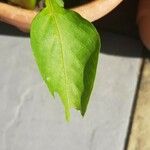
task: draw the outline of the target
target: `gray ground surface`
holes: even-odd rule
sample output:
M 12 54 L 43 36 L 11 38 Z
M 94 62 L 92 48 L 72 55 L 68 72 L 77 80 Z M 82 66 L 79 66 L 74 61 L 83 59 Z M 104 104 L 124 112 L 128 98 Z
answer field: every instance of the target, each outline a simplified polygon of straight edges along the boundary
M 141 46 L 138 41 L 125 37 L 112 34 L 106 33 L 106 39 L 104 34 L 105 41 L 102 48 L 103 54 L 100 55 L 100 59 L 98 67 L 98 71 L 94 89 L 93 91 L 88 110 L 84 119 L 81 118 L 78 112 L 72 111 L 72 118 L 70 123 L 65 123 L 63 108 L 61 103 L 56 96 L 55 100 L 50 96 L 48 91 L 40 76 L 33 59 L 28 38 L 4 36 L 0 36 L 0 150 L 123 150 L 129 122 L 130 115 L 135 93 L 141 63 L 140 54 Z M 119 55 L 115 56 L 120 51 L 128 55 L 123 56 Z M 110 55 L 111 51 L 113 55 Z

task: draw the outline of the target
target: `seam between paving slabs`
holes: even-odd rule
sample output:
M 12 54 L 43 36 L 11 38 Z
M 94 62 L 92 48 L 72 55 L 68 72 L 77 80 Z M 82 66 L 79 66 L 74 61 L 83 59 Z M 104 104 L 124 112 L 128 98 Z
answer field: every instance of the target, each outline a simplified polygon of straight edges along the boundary
M 139 72 L 138 79 L 135 92 L 134 96 L 134 100 L 132 106 L 130 114 L 129 122 L 126 136 L 123 150 L 127 150 L 128 148 L 130 137 L 132 127 L 134 115 L 135 115 L 135 112 L 138 98 L 139 90 L 141 83 L 143 71 L 145 62 L 145 60 L 146 59 L 142 58 L 141 64 Z

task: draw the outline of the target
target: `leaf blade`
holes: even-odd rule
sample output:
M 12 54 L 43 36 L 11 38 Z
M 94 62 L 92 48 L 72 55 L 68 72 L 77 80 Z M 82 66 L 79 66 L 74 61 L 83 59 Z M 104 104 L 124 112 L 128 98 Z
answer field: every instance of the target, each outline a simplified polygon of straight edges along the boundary
M 51 93 L 57 92 L 62 100 L 65 108 L 66 115 L 66 119 L 69 120 L 70 116 L 70 109 L 74 107 L 79 110 L 81 110 L 81 98 L 84 91 L 90 92 L 90 90 L 84 90 L 84 70 L 87 63 L 92 53 L 96 53 L 99 49 L 99 38 L 97 33 L 93 25 L 81 17 L 81 16 L 74 12 L 60 8 L 54 12 L 51 11 L 46 7 L 34 20 L 32 24 L 31 31 L 31 44 L 35 58 L 42 76 L 48 87 Z M 91 83 L 94 82 L 94 77 L 93 75 Z M 88 97 L 86 97 L 86 101 L 88 101 Z M 98 59 L 98 57 L 95 58 Z

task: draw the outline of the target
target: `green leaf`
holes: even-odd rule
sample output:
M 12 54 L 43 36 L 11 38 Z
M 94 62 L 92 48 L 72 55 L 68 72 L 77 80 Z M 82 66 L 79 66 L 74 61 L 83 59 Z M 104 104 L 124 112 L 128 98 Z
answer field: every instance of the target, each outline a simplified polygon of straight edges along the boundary
M 8 1 L 18 5 L 24 8 L 29 9 L 34 9 L 36 4 L 37 0 L 8 0 Z
M 91 90 L 92 91 L 95 78 L 96 72 L 97 67 L 98 59 L 99 50 L 97 50 L 93 52 L 90 57 L 85 66 L 84 71 L 84 79 L 83 77 L 84 81 L 83 80 L 84 84 L 84 90 L 82 94 L 81 101 L 81 110 L 80 110 L 83 117 L 86 111 L 89 100 L 91 94 Z
M 63 0 L 45 0 L 46 6 L 50 8 L 48 9 L 53 9 L 55 12 L 58 8 L 59 10 L 59 7 L 64 7 L 64 3 Z M 56 6 L 56 7 L 55 8 L 55 6 Z
M 96 70 L 100 45 L 100 41 L 99 36 L 95 28 L 91 23 L 84 19 L 78 14 L 72 11 L 62 8 L 59 4 L 52 1 L 47 1 L 47 7 L 44 9 L 37 15 L 32 23 L 31 32 L 31 44 L 35 58 L 42 76 L 48 87 L 53 96 L 55 92 L 58 93 L 64 105 L 66 114 L 66 119 L 69 120 L 70 116 L 70 109 L 73 108 L 80 110 L 82 115 L 86 114 L 85 113 L 86 109 L 90 96 L 92 90 L 95 77 Z

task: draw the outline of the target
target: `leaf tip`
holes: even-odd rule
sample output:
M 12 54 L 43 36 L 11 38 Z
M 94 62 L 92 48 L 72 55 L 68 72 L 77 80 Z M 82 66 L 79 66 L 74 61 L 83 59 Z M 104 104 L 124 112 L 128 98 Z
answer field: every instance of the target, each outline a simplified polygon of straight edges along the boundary
M 69 110 L 65 110 L 65 117 L 67 122 L 70 122 L 70 111 Z
M 85 115 L 85 111 L 83 111 L 81 110 L 80 112 L 83 118 Z

